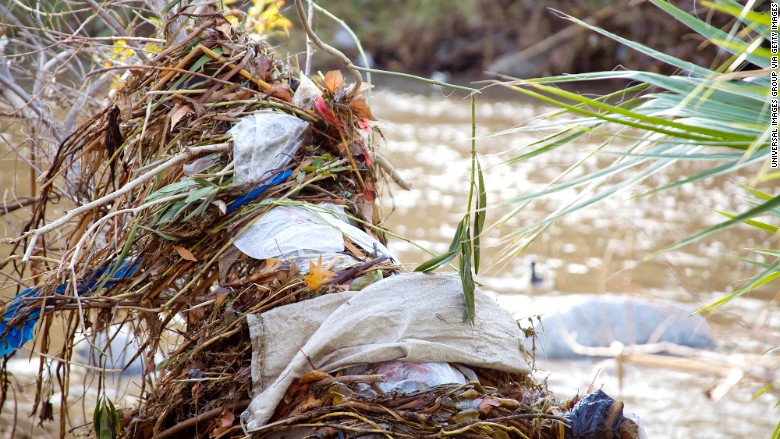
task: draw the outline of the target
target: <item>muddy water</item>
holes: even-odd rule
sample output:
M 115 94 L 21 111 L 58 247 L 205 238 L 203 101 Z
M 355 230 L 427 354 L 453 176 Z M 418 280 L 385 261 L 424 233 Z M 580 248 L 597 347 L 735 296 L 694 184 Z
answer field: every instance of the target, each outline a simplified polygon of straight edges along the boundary
M 748 205 L 736 185 L 721 179 L 661 196 L 634 199 L 630 196 L 674 180 L 691 171 L 693 165 L 679 165 L 606 202 L 591 207 L 548 228 L 524 253 L 512 258 L 510 233 L 539 219 L 572 199 L 577 194 L 565 191 L 529 205 L 482 240 L 488 248 L 479 281 L 519 318 L 529 317 L 527 307 L 539 297 L 587 293 L 618 293 L 644 297 L 672 299 L 698 308 L 725 294 L 737 281 L 756 273 L 734 258 L 748 255 L 742 248 L 778 245 L 746 227 L 644 262 L 649 253 L 722 219 L 710 210 L 738 211 Z M 424 90 L 424 94 L 375 93 L 372 107 L 387 141 L 383 151 L 415 186 L 409 193 L 395 188 L 383 201 L 390 229 L 437 253 L 445 250 L 467 203 L 471 117 L 469 101 Z M 709 376 L 627 365 L 619 375 L 614 361 L 553 362 L 538 360 L 539 377 L 548 377 L 551 387 L 563 397 L 584 391 L 592 384 L 625 401 L 626 407 L 641 417 L 651 438 L 714 438 L 769 437 L 779 416 L 772 397 L 766 395 L 750 400 L 763 386 L 742 380 L 717 401 L 706 396 L 720 381 Z M 509 167 L 502 162 L 521 153 L 538 137 L 514 135 L 479 140 L 478 146 L 485 171 L 489 202 L 494 205 L 541 189 L 576 162 L 590 154 L 603 139 L 592 138 L 552 154 Z M 715 315 L 708 315 L 719 343 L 715 352 L 725 357 L 731 354 L 759 354 L 780 343 L 776 288 L 766 288 L 731 304 Z M 500 99 L 480 99 L 476 110 L 479 135 L 522 125 L 547 110 L 511 97 Z M 28 175 L 15 172 L 25 168 L 10 152 L 0 156 L 0 186 L 5 199 L 26 195 Z M 553 286 L 543 291 L 527 289 L 527 267 L 530 254 L 555 278 Z M 427 258 L 426 254 L 402 240 L 391 240 L 391 249 L 411 267 Z M 2 237 L 17 236 L 24 213 L 0 219 Z M 511 210 L 511 206 L 490 209 L 487 223 L 492 224 Z M 585 171 L 604 166 L 607 159 L 598 157 L 585 162 Z M 10 248 L 0 245 L 4 257 Z
M 736 185 L 723 178 L 656 197 L 629 199 L 633 196 L 682 177 L 697 167 L 683 163 L 603 203 L 591 207 L 550 227 L 522 254 L 508 260 L 502 256 L 513 249 L 509 234 L 539 219 L 573 199 L 574 192 L 555 194 L 541 202 L 532 202 L 484 240 L 490 247 L 479 281 L 519 318 L 529 317 L 527 307 L 540 297 L 587 293 L 618 293 L 641 297 L 671 299 L 697 308 L 709 303 L 755 272 L 734 258 L 749 256 L 743 248 L 774 245 L 767 235 L 743 228 L 644 262 L 650 253 L 721 220 L 711 209 L 738 211 L 748 205 Z M 385 199 L 386 209 L 393 211 L 387 224 L 397 232 L 436 252 L 444 252 L 466 207 L 468 194 L 471 113 L 469 100 L 432 94 L 376 94 L 372 107 L 381 124 L 387 143 L 384 151 L 415 187 L 408 193 L 395 188 L 393 201 Z M 742 380 L 718 401 L 706 396 L 720 381 L 709 376 L 629 365 L 618 375 L 615 360 L 566 362 L 538 360 L 539 377 L 549 376 L 550 387 L 563 396 L 585 391 L 592 383 L 614 397 L 625 400 L 626 408 L 642 417 L 650 438 L 737 438 L 770 436 L 779 417 L 772 397 L 766 395 L 750 401 L 762 386 Z M 508 158 L 522 154 L 538 136 L 516 135 L 479 139 L 478 146 L 485 172 L 489 203 L 495 205 L 542 189 L 571 165 L 591 153 L 603 139 L 593 138 L 548 155 L 510 166 L 503 163 Z M 718 355 L 760 353 L 780 343 L 780 322 L 775 285 L 726 306 L 720 313 L 708 316 L 717 340 Z M 478 136 L 524 124 L 548 110 L 517 99 L 479 99 L 477 109 Z M 527 289 L 528 256 L 534 255 L 556 279 L 551 289 L 543 291 Z M 426 254 L 397 239 L 391 247 L 409 265 L 426 260 Z M 495 223 L 511 209 L 499 207 L 489 211 L 487 223 Z M 584 170 L 591 171 L 605 165 L 607 157 L 585 161 Z M 620 144 L 606 149 L 620 150 Z

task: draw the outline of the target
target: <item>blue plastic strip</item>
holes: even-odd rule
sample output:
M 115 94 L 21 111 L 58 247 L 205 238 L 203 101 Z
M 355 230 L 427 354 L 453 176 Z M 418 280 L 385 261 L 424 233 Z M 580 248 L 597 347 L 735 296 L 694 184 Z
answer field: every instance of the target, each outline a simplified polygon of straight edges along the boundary
M 20 324 L 9 328 L 8 325 L 26 302 L 38 296 L 40 292 L 39 287 L 30 287 L 18 294 L 8 302 L 5 313 L 0 321 L 0 357 L 9 354 L 21 347 L 33 338 L 34 328 L 40 315 L 40 309 L 36 309 L 30 313 L 27 319 Z M 98 269 L 87 278 L 77 283 L 77 289 L 79 296 L 90 292 L 101 283 L 103 275 L 110 274 L 114 266 Z M 126 261 L 122 263 L 110 280 L 106 281 L 103 287 L 109 287 L 128 277 L 132 276 L 140 265 L 140 259 L 133 262 Z M 63 283 L 56 288 L 56 294 L 63 294 L 69 286 Z
M 267 183 L 254 189 L 248 193 L 240 197 L 234 201 L 227 207 L 226 212 L 230 213 L 243 206 L 249 203 L 271 187 L 279 185 L 288 179 L 292 173 L 290 169 L 277 174 Z

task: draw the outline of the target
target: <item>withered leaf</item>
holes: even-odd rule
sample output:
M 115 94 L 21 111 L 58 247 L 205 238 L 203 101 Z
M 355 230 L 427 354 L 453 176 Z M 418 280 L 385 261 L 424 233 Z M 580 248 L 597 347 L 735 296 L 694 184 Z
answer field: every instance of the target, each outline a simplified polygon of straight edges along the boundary
M 271 83 L 270 95 L 279 99 L 289 102 L 292 100 L 292 95 L 289 86 L 283 83 Z
M 174 249 L 183 259 L 195 262 L 198 260 L 189 250 L 181 246 L 173 246 Z
M 177 104 L 174 108 L 171 113 L 171 131 L 184 116 L 193 112 L 192 108 L 188 105 L 182 104 Z
M 338 70 L 333 70 L 326 73 L 324 79 L 324 84 L 326 88 L 331 94 L 331 95 L 335 95 L 341 86 L 342 87 L 344 84 L 344 79 L 342 73 Z
M 319 381 L 328 378 L 332 378 L 332 375 L 318 370 L 311 370 L 301 376 L 298 380 L 298 384 L 306 384 Z
M 363 118 L 374 121 L 377 120 L 371 112 L 370 108 L 366 102 L 364 98 L 360 97 L 350 101 L 349 106 L 355 116 L 359 118 Z

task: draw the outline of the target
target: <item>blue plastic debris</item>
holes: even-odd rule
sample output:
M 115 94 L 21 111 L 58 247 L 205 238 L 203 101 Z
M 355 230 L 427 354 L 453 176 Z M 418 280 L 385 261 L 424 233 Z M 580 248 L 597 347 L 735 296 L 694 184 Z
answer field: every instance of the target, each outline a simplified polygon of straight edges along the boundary
M 229 213 L 249 203 L 271 187 L 278 185 L 287 180 L 292 173 L 290 170 L 286 170 L 277 174 L 269 182 L 254 189 L 235 200 L 227 207 L 226 212 Z
M 37 297 L 40 292 L 40 287 L 30 287 L 18 294 L 8 302 L 5 313 L 0 321 L 0 356 L 8 355 L 25 344 L 33 338 L 34 328 L 40 315 L 40 309 L 33 310 L 24 321 L 12 327 L 7 326 L 24 307 L 25 303 Z M 78 294 L 82 295 L 90 292 L 97 288 L 104 288 L 113 286 L 122 279 L 132 276 L 140 264 L 140 260 L 134 262 L 130 261 L 122 262 L 115 270 L 113 265 L 109 267 L 105 267 L 97 270 L 85 279 L 78 282 L 77 287 Z M 64 284 L 58 286 L 55 290 L 55 294 L 63 294 L 68 289 L 68 285 Z M 104 278 L 107 273 L 112 278 Z
M 600 389 L 585 396 L 568 412 L 562 415 L 571 422 L 570 428 L 566 430 L 565 439 L 591 439 L 620 438 L 620 426 L 623 421 L 623 402 L 614 400 Z

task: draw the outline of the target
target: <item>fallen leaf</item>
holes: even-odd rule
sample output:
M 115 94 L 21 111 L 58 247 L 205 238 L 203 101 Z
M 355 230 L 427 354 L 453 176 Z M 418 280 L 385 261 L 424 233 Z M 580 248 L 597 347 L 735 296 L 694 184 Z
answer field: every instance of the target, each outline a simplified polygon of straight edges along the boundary
M 198 260 L 189 250 L 181 246 L 173 246 L 174 249 L 183 259 L 195 262 Z
M 177 104 L 174 108 L 171 113 L 171 131 L 175 127 L 182 118 L 187 115 L 193 113 L 192 109 L 189 105 L 181 104 Z
M 342 73 L 338 70 L 333 70 L 326 73 L 324 79 L 324 84 L 327 90 L 333 95 L 337 94 L 338 89 L 344 85 L 344 79 Z
M 479 404 L 478 407 L 479 412 L 487 414 L 493 407 L 497 407 L 502 404 L 495 398 L 491 396 L 485 395 Z
M 364 259 L 366 256 L 360 249 L 351 242 L 351 240 L 345 238 L 344 241 L 345 248 L 349 251 L 356 257 L 359 259 Z
M 320 256 L 316 265 L 311 261 L 309 262 L 310 268 L 310 272 L 303 277 L 307 287 L 311 291 L 317 291 L 324 284 L 328 283 L 335 275 L 335 274 L 322 266 L 322 256 Z
M 292 95 L 289 86 L 283 83 L 273 83 L 270 90 L 269 94 L 274 97 L 289 102 L 292 100 Z
M 332 375 L 318 370 L 311 370 L 301 376 L 298 380 L 298 384 L 306 384 L 318 381 L 329 378 L 332 378 Z
M 222 306 L 229 294 L 228 292 L 224 292 L 224 293 L 217 294 L 216 298 L 215 299 L 215 306 L 218 308 Z
M 363 97 L 359 97 L 350 101 L 349 106 L 353 113 L 356 117 L 361 118 L 367 119 L 373 121 L 377 120 L 373 115 L 368 105 Z

